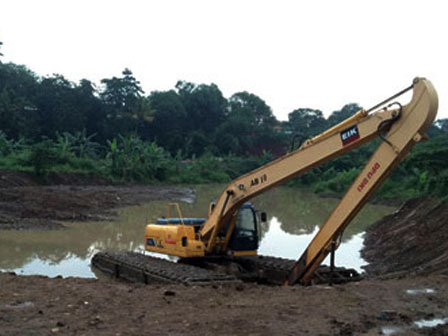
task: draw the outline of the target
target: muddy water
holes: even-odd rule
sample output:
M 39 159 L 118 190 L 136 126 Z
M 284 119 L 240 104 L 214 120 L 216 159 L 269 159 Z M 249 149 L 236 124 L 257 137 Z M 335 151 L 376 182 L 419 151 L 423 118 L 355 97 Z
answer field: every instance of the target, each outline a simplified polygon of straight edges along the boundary
M 118 210 L 118 220 L 111 222 L 99 222 L 65 223 L 69 229 L 57 231 L 24 231 L 20 232 L 8 231 L 0 232 L 0 270 L 14 271 L 19 274 L 31 274 L 91 277 L 95 276 L 90 267 L 90 259 L 96 251 L 113 250 L 143 250 L 143 240 L 145 224 L 155 222 L 156 218 L 166 214 L 166 202 L 153 202 L 149 204 Z M 320 225 L 325 221 L 338 200 L 320 198 L 315 195 L 287 187 L 275 189 L 254 199 L 252 203 L 258 208 L 268 213 L 268 220 L 262 227 L 262 235 L 259 252 L 261 254 L 297 259 L 316 233 Z M 367 205 L 346 230 L 342 243 L 336 254 L 336 262 L 338 266 L 348 266 L 359 270 L 364 263 L 359 254 L 363 240 L 363 232 L 367 226 L 394 210 L 394 208 L 376 205 Z M 197 198 L 193 201 L 180 203 L 184 217 L 206 217 L 209 202 L 222 190 L 223 186 L 209 185 L 194 187 Z

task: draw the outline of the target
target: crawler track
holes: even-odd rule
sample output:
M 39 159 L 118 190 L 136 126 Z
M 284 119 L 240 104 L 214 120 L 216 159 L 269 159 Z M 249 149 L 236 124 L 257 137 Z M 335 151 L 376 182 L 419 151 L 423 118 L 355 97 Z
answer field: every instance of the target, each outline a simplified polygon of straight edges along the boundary
M 219 273 L 185 264 L 175 263 L 170 261 L 144 255 L 140 253 L 128 252 L 99 252 L 92 259 L 92 265 L 98 269 L 114 277 L 133 282 L 152 283 L 163 283 L 193 285 L 229 284 L 242 282 L 235 277 L 225 274 Z
M 133 282 L 152 283 L 166 283 L 192 285 L 216 285 L 241 283 L 241 280 L 273 285 L 282 285 L 287 277 L 294 262 L 293 260 L 264 256 L 242 257 L 210 257 L 191 259 L 182 259 L 177 263 L 133 252 L 99 252 L 92 258 L 92 265 L 98 269 L 114 277 Z M 316 271 L 311 284 L 328 283 L 342 283 L 361 280 L 362 278 L 355 270 L 338 267 L 334 271 L 332 276 L 328 266 L 322 266 Z
M 254 256 L 252 257 L 247 257 L 235 258 L 236 261 L 246 269 L 250 269 L 258 273 L 259 282 L 282 285 L 288 276 L 295 261 L 288 259 L 266 256 Z M 362 276 L 355 270 L 342 267 L 335 267 L 332 274 L 329 266 L 321 265 L 315 272 L 311 280 L 310 284 L 334 283 L 339 284 L 349 282 L 362 280 Z

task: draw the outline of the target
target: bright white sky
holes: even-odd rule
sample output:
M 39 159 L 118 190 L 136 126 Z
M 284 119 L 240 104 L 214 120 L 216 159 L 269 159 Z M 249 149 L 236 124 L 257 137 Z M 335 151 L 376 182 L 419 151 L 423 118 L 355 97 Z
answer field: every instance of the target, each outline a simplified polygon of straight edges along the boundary
M 125 66 L 130 68 L 146 92 L 172 89 L 179 79 L 198 83 L 216 83 L 226 97 L 243 90 L 256 94 L 267 102 L 279 120 L 286 120 L 289 112 L 300 107 L 320 108 L 327 116 L 349 102 L 357 102 L 367 108 L 408 86 L 415 76 L 425 76 L 433 82 L 439 94 L 439 118 L 448 118 L 447 103 L 445 97 L 448 87 L 447 1 L 403 1 L 329 1 L 193 0 L 127 1 L 83 0 L 0 0 L 0 41 L 4 42 L 2 49 L 4 62 L 10 61 L 27 66 L 39 75 L 58 73 L 75 82 L 83 78 L 99 83 L 101 79 L 120 75 Z

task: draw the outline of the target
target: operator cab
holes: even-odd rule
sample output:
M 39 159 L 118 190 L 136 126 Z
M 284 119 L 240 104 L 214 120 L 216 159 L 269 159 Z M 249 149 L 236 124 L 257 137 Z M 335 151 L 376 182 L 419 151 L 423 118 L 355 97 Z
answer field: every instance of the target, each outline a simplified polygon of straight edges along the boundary
M 228 246 L 230 250 L 237 251 L 257 251 L 259 244 L 259 231 L 257 218 L 255 210 L 253 206 L 249 203 L 245 203 L 240 209 L 238 213 L 238 217 L 232 234 L 230 238 Z
M 168 210 L 167 217 L 157 219 L 156 224 L 147 224 L 145 232 L 145 250 L 152 252 L 167 254 L 184 258 L 203 257 L 206 253 L 206 245 L 200 239 L 198 234 L 201 227 L 207 220 L 204 218 L 187 218 L 183 217 L 177 204 L 170 204 L 177 208 L 180 217 L 171 217 Z M 244 203 L 238 211 L 237 218 L 234 222 L 230 221 L 224 226 L 216 236 L 216 240 L 220 242 L 220 247 L 225 247 L 218 253 L 227 252 L 235 256 L 241 256 L 256 255 L 259 244 L 259 231 L 257 216 L 255 209 L 250 203 Z M 266 217 L 263 212 L 261 215 L 262 220 Z M 229 226 L 234 225 L 233 231 Z M 213 210 L 213 203 L 210 209 Z

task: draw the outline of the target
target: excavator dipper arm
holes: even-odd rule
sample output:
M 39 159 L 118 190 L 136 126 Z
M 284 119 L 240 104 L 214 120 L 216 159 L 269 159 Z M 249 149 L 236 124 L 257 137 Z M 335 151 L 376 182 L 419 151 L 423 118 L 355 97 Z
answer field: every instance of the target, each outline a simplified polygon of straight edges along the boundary
M 435 119 L 438 105 L 437 93 L 430 82 L 423 78 L 416 78 L 413 83 L 413 97 L 409 103 L 396 109 L 384 108 L 370 114 L 363 110 L 315 138 L 309 140 L 297 150 L 231 182 L 225 189 L 217 200 L 215 208 L 199 231 L 202 240 L 206 242 L 207 252 L 212 252 L 216 245 L 216 236 L 224 224 L 228 222 L 243 203 L 261 193 L 266 191 L 334 158 L 354 149 L 380 136 L 384 140 L 363 170 L 294 266 L 287 282 L 292 284 L 298 281 L 306 283 L 329 252 L 331 243 L 339 237 L 348 223 L 358 212 L 374 192 L 414 145 L 424 137 L 426 131 Z
M 414 89 L 414 95 L 412 101 L 407 105 L 403 107 L 399 117 L 393 124 L 383 141 L 342 199 L 333 211 L 330 216 L 299 259 L 295 264 L 287 280 L 287 284 L 291 285 L 297 282 L 306 283 L 310 281 L 313 273 L 331 250 L 331 244 L 340 236 L 347 225 L 361 209 L 370 197 L 379 187 L 416 143 L 422 140 L 427 129 L 435 118 L 438 105 L 437 95 L 431 84 L 425 80 L 418 80 Z

